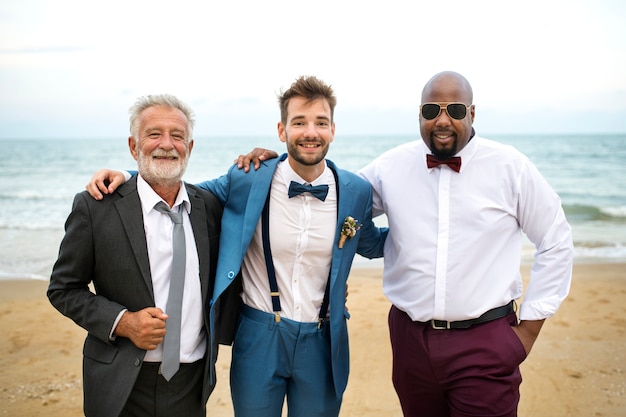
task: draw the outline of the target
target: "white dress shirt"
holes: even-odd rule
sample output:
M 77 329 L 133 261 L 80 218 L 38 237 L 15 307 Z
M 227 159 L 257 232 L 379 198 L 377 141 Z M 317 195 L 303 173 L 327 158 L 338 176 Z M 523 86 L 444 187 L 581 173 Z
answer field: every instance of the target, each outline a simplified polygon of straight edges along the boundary
M 488 310 L 522 297 L 523 285 L 520 274 L 522 230 L 536 246 L 535 261 L 531 271 L 531 277 L 520 312 L 521 320 L 535 320 L 547 318 L 554 314 L 569 291 L 573 258 L 572 236 L 558 197 L 528 158 L 512 147 L 475 136 L 457 155 L 463 159 L 459 174 L 444 165 L 430 169 L 426 167 L 426 154 L 430 152 L 422 140 L 407 143 L 385 153 L 361 170 L 360 174 L 374 187 L 373 216 L 385 213 L 389 221 L 390 232 L 385 245 L 383 283 L 384 292 L 390 301 L 416 321 L 435 319 L 452 321 L 476 318 Z
M 281 316 L 300 322 L 317 322 L 331 265 L 333 245 L 337 222 L 337 197 L 335 179 L 331 169 L 327 166 L 322 174 L 310 184 L 315 185 L 327 184 L 329 188 L 327 198 L 323 202 L 307 192 L 289 199 L 288 190 L 291 181 L 306 182 L 294 172 L 286 160 L 279 163 L 273 176 L 270 193 L 269 228 L 270 243 L 280 296 Z M 248 306 L 269 313 L 273 311 L 262 240 L 262 224 L 260 219 L 253 237 L 245 256 L 242 267 L 243 283 L 243 301 Z
M 203 323 L 203 309 L 199 271 L 198 255 L 193 232 L 188 214 L 191 210 L 191 204 L 185 186 L 181 183 L 180 191 L 171 210 L 176 212 L 182 210 L 186 247 L 186 263 L 181 320 L 180 363 L 191 363 L 203 358 L 206 351 L 206 333 Z M 138 174 L 137 185 L 138 193 L 141 201 L 151 275 L 155 302 L 155 306 L 160 308 L 167 314 L 166 306 L 168 298 L 173 254 L 172 239 L 173 223 L 170 217 L 166 214 L 156 211 L 153 207 L 163 199 Z M 149 362 L 161 362 L 163 352 L 162 343 L 154 350 L 147 350 L 144 361 Z

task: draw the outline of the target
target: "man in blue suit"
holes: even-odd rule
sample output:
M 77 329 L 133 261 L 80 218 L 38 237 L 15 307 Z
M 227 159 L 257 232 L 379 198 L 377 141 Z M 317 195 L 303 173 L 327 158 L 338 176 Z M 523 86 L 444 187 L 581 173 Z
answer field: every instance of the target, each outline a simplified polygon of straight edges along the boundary
M 325 158 L 335 130 L 333 118 L 336 98 L 331 87 L 314 77 L 300 77 L 279 98 L 282 119 L 278 124 L 278 134 L 281 141 L 286 143 L 288 152 L 280 157 L 263 163 L 259 169 L 246 173 L 233 166 L 225 176 L 198 185 L 214 193 L 224 206 L 220 251 L 210 312 L 211 334 L 226 335 L 218 342 L 233 345 L 231 372 L 231 389 L 235 413 L 239 417 L 280 417 L 286 396 L 289 416 L 310 417 L 338 416 L 349 373 L 349 352 L 345 302 L 347 287 L 346 283 L 355 253 L 371 258 L 382 256 L 387 229 L 376 229 L 371 218 L 372 196 L 371 186 L 355 174 L 339 169 Z M 97 174 L 90 184 L 92 190 L 101 182 Z

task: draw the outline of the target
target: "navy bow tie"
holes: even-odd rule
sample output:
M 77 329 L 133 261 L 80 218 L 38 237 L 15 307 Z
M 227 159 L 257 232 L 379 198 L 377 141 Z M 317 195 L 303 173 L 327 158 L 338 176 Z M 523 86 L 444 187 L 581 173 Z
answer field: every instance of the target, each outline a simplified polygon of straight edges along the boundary
M 308 192 L 320 200 L 324 202 L 328 193 L 328 185 L 320 185 L 316 186 L 308 185 L 304 185 L 297 182 L 291 181 L 289 187 L 288 194 L 289 198 L 299 195 L 305 192 Z
M 447 165 L 456 172 L 459 172 L 461 167 L 461 157 L 453 157 L 441 160 L 430 154 L 427 154 L 427 168 L 433 168 L 443 164 Z

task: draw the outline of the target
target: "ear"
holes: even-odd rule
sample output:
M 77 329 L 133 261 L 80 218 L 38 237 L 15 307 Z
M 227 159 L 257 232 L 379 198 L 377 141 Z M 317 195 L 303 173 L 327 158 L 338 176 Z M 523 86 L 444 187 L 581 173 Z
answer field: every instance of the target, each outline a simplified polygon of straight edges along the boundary
M 138 160 L 138 151 L 136 142 L 133 136 L 129 136 L 128 138 L 128 142 L 129 148 L 131 154 L 135 160 Z
M 282 122 L 278 122 L 277 128 L 278 132 L 279 140 L 280 138 L 281 142 L 286 142 L 287 138 L 286 139 L 286 134 L 285 127 Z
M 191 155 L 192 149 L 193 149 L 194 141 L 193 139 L 190 139 L 188 146 L 188 150 L 187 151 L 188 155 Z
M 471 120 L 472 124 L 474 122 L 475 114 L 475 106 L 473 103 L 470 108 L 470 112 Z
M 328 143 L 333 142 L 335 133 L 335 124 L 334 121 L 331 125 L 331 135 Z

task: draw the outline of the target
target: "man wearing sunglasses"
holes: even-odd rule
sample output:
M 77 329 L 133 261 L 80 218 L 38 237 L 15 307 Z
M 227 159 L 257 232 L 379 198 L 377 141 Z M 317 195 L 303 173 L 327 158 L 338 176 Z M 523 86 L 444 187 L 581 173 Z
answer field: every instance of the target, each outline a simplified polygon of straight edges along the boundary
M 527 357 L 545 320 L 553 315 L 569 292 L 573 257 L 572 235 L 558 196 L 528 159 L 514 148 L 477 136 L 472 126 L 475 115 L 472 87 L 459 73 L 442 72 L 430 79 L 423 89 L 419 120 L 422 140 L 404 144 L 381 155 L 359 172 L 374 188 L 373 215 L 387 214 L 390 231 L 384 253 L 384 292 L 393 305 L 389 314 L 389 325 L 393 354 L 393 381 L 405 416 L 517 416 L 521 378 L 519 364 Z M 530 282 L 518 312 L 515 301 L 522 296 L 523 286 L 520 274 L 520 252 L 522 232 L 535 244 L 536 252 Z

